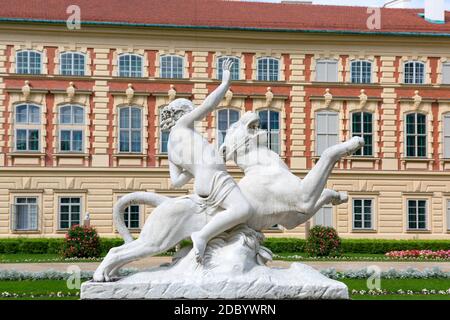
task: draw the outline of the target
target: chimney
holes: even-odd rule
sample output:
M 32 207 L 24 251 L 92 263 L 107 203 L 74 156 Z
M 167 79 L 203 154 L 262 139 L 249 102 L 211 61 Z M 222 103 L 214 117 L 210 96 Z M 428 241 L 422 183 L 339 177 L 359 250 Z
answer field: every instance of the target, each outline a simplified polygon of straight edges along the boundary
M 445 9 L 444 0 L 425 0 L 425 11 L 424 16 L 426 21 L 433 23 L 440 24 L 444 24 L 445 22 Z

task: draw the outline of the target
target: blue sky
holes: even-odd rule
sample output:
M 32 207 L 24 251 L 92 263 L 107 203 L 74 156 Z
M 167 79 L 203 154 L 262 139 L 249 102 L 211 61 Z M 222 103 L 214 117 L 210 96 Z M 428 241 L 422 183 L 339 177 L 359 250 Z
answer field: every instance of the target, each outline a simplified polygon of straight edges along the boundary
M 326 4 L 345 5 L 368 6 L 381 6 L 389 0 L 311 0 L 316 4 Z M 409 6 L 411 7 L 422 8 L 424 7 L 424 0 L 412 0 Z M 281 2 L 281 0 L 248 0 L 246 1 L 269 2 Z M 450 0 L 445 0 L 447 10 L 450 10 Z

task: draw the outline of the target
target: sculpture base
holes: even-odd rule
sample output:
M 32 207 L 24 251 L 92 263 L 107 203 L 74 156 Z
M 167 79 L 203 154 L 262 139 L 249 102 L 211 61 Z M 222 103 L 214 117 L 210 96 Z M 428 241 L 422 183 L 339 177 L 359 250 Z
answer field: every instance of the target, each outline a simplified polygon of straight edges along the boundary
M 318 271 L 306 265 L 294 262 L 289 269 L 266 267 L 266 262 L 272 258 L 270 250 L 261 246 L 263 235 L 245 226 L 241 225 L 209 241 L 202 264 L 198 264 L 193 250 L 185 248 L 176 255 L 172 264 L 158 267 L 131 275 L 114 282 L 86 282 L 81 285 L 81 299 L 345 299 L 349 298 L 347 286 L 340 282 L 327 278 Z
M 243 275 L 218 275 L 210 274 L 203 277 L 187 277 L 174 274 L 166 267 L 160 267 L 155 270 L 138 273 L 114 282 L 98 283 L 90 281 L 82 284 L 81 291 L 81 299 L 206 299 L 320 299 L 349 299 L 348 290 L 346 284 L 327 278 L 313 268 L 299 263 L 293 263 L 289 269 L 278 269 L 259 266 Z

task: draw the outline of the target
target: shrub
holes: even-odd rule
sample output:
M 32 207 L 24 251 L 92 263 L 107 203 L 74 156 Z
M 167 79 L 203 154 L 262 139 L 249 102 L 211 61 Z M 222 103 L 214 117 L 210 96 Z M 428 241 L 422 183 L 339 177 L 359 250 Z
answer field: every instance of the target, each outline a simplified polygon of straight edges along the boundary
M 305 252 L 305 245 L 306 241 L 304 239 L 292 238 L 268 238 L 264 241 L 263 245 L 269 249 L 274 253 Z
M 70 228 L 65 237 L 62 248 L 62 255 L 66 258 L 84 258 L 99 257 L 101 253 L 100 239 L 95 229 L 91 227 L 75 225 Z
M 315 226 L 310 230 L 310 234 L 306 242 L 305 248 L 308 255 L 313 256 L 337 256 L 341 254 L 341 241 L 335 229 L 331 227 Z

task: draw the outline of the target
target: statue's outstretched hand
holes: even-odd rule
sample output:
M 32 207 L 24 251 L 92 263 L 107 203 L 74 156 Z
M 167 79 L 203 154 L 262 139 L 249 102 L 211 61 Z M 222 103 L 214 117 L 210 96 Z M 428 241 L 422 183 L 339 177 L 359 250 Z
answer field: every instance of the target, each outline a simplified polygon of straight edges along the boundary
M 222 67 L 223 71 L 222 76 L 222 83 L 227 84 L 229 85 L 231 82 L 231 69 L 234 63 L 232 59 L 226 59 L 223 63 Z

